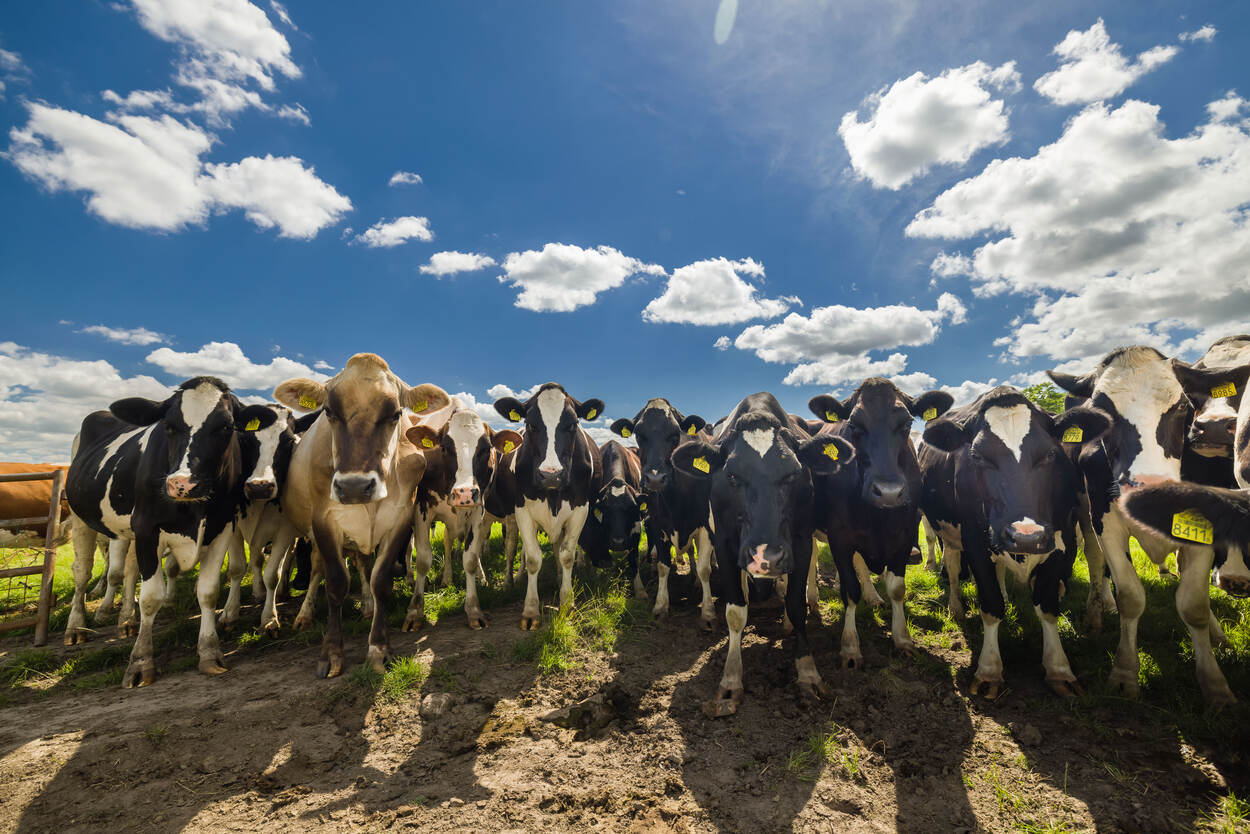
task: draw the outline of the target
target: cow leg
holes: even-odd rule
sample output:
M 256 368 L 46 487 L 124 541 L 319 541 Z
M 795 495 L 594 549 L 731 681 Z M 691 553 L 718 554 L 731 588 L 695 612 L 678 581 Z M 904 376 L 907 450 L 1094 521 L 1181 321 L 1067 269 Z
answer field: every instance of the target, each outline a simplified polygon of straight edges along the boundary
M 972 694 L 979 694 L 984 684 L 985 688 L 984 695 L 988 700 L 996 700 L 1004 683 L 1002 661 L 999 645 L 998 628 L 1005 614 L 1005 601 L 1000 583 L 999 568 L 991 559 L 987 550 L 969 553 L 969 565 L 977 587 L 978 600 L 983 626 L 983 641 L 973 682 L 970 690 Z
M 1103 627 L 1103 613 L 1115 611 L 1116 607 L 1106 575 L 1106 561 L 1099 537 L 1094 531 L 1087 510 L 1078 512 L 1079 524 L 1089 575 L 1089 591 L 1086 603 L 1084 622 L 1087 629 L 1092 632 L 1100 632 Z
M 1034 609 L 1041 625 L 1043 638 L 1043 663 L 1047 685 L 1057 694 L 1064 697 L 1083 694 L 1063 649 L 1057 623 L 1062 587 L 1070 576 L 1072 560 L 1064 551 L 1056 551 L 1036 569 L 1030 578 L 1033 594 Z
M 937 557 L 938 541 L 936 533 L 926 517 L 922 515 L 921 524 L 924 533 L 926 544 L 926 556 L 924 567 L 936 575 L 940 573 Z M 945 544 L 943 547 L 943 558 L 945 558 Z
M 316 599 L 324 578 L 324 561 L 314 541 L 310 556 L 309 583 L 302 602 L 301 607 L 293 623 L 295 630 L 303 630 L 312 626 L 315 614 Z
M 1179 615 L 1189 629 L 1195 657 L 1197 677 L 1208 708 L 1217 708 L 1233 704 L 1236 700 L 1212 652 L 1209 625 L 1211 618 L 1208 580 L 1213 559 L 1213 550 L 1209 547 L 1186 547 L 1182 549 L 1183 559 L 1178 559 L 1179 581 L 1176 594 L 1176 605 Z
M 721 572 L 728 586 L 725 615 L 729 636 L 725 666 L 715 699 L 704 703 L 703 712 L 710 717 L 720 717 L 737 713 L 743 694 L 743 678 L 741 648 L 742 636 L 748 616 L 746 573 L 732 565 Z M 726 574 L 737 573 L 739 581 L 735 582 Z
M 248 563 L 251 568 L 252 576 L 252 584 L 251 589 L 253 602 L 262 602 L 267 594 L 263 582 L 265 558 L 263 547 L 257 547 L 253 550 L 249 545 L 248 552 Z M 274 554 L 271 545 L 271 558 Z
M 335 677 L 341 673 L 343 664 L 342 607 L 348 593 L 350 580 L 346 561 L 337 541 L 329 531 L 313 527 L 317 548 L 321 552 L 327 598 L 327 619 L 321 654 L 317 668 L 317 678 Z
M 525 568 L 527 573 L 527 588 L 520 626 L 522 630 L 537 630 L 541 621 L 541 612 L 537 585 L 538 573 L 541 567 L 542 553 L 536 534 L 535 524 L 528 510 L 524 507 L 519 507 L 514 514 L 523 551 Z
M 201 562 L 196 584 L 196 590 L 200 608 L 200 627 L 197 647 L 199 658 L 198 671 L 211 675 L 217 675 L 228 671 L 220 648 L 216 625 L 215 605 L 219 594 L 221 569 L 227 550 L 233 539 L 232 531 L 228 529 L 201 550 Z
M 452 564 L 456 554 L 456 542 L 449 525 L 443 523 L 443 532 L 444 556 L 438 586 L 442 588 L 451 587 L 453 575 Z M 434 525 L 430 524 L 432 530 Z
M 952 619 L 958 620 L 966 618 L 967 613 L 963 605 L 960 593 L 960 576 L 962 568 L 962 549 L 949 543 L 944 543 L 942 559 L 948 579 L 949 588 L 948 595 L 948 611 Z
M 413 537 L 416 543 L 415 555 L 413 559 L 413 592 L 402 630 L 406 632 L 422 628 L 425 623 L 424 596 L 428 573 L 431 567 L 433 558 L 430 535 L 433 524 L 423 513 L 417 513 L 415 521 Z
M 1122 690 L 1126 696 L 1137 697 L 1139 690 L 1138 676 L 1140 663 L 1137 646 L 1138 621 L 1145 608 L 1145 591 L 1129 556 L 1129 535 L 1114 510 L 1104 520 L 1104 531 L 1099 540 L 1115 585 L 1116 601 L 1120 616 L 1120 636 L 1113 668 L 1107 681 L 1112 691 Z
M 241 580 L 246 573 L 248 565 L 244 538 L 241 530 L 236 528 L 229 545 L 227 576 L 229 581 L 229 590 L 220 621 L 222 629 L 228 633 L 233 630 L 238 621 L 241 604 Z M 201 568 L 201 576 L 203 576 L 203 568 Z
M 835 555 L 835 564 L 841 577 L 840 592 L 844 608 L 844 616 L 840 647 L 842 669 L 863 669 L 863 660 L 856 625 L 856 609 L 861 596 L 861 587 L 860 579 L 853 563 L 853 555 L 842 552 Z
M 657 618 L 665 618 L 668 614 L 670 601 L 668 584 L 671 570 L 673 552 L 675 545 L 666 539 L 660 539 L 655 546 L 657 557 L 657 594 L 653 609 L 653 616 Z
M 135 617 L 136 595 L 136 585 L 139 579 L 139 569 L 136 554 L 136 542 L 132 539 L 127 543 L 120 560 L 120 568 L 122 589 L 117 631 L 119 636 L 130 637 L 137 635 L 139 625 Z M 114 555 L 110 553 L 110 563 Z
M 560 596 L 560 606 L 573 603 L 572 574 L 574 563 L 578 550 L 578 543 L 589 512 L 589 504 L 573 509 L 559 536 L 558 553 L 562 572 Z M 553 537 L 553 547 L 557 546 Z
M 711 588 L 710 580 L 714 558 L 714 553 L 711 538 L 706 528 L 699 528 L 695 535 L 697 561 L 696 570 L 701 585 L 702 595 L 700 610 L 701 626 L 705 631 L 711 632 L 715 630 L 715 603 Z
M 813 537 L 813 546 L 806 584 L 806 602 L 811 613 L 817 617 L 817 622 L 820 622 L 821 613 L 819 602 L 819 593 L 818 574 L 819 570 L 818 557 L 819 549 Z
M 488 534 L 488 526 L 484 518 L 479 518 L 471 522 L 466 536 L 467 540 L 462 559 L 465 576 L 466 590 L 464 608 L 470 629 L 480 629 L 488 626 L 488 621 L 481 610 L 477 587 L 478 581 L 484 579 L 484 572 L 481 561 L 481 556 Z
M 382 673 L 390 659 L 390 651 L 387 619 L 393 595 L 394 582 L 403 569 L 402 550 L 407 547 L 412 535 L 410 527 L 394 535 L 378 550 L 369 583 L 372 588 L 374 603 L 366 662 L 377 672 Z
M 800 698 L 805 703 L 813 705 L 831 694 L 831 690 L 823 681 L 815 665 L 807 635 L 807 615 L 806 584 L 798 580 L 810 572 L 804 569 L 801 557 L 796 559 L 795 567 L 799 569 L 793 576 L 795 581 L 789 582 L 785 594 L 785 607 L 788 617 L 794 628 L 794 653 Z M 809 562 L 814 563 L 816 557 L 812 553 L 809 557 Z
M 785 602 L 788 597 L 788 593 L 790 584 L 790 575 L 784 575 L 775 580 L 775 589 L 777 596 L 782 600 L 782 628 L 783 636 L 787 637 L 792 635 L 794 631 L 794 625 Z
M 140 626 L 122 682 L 124 688 L 150 685 L 155 679 L 155 667 L 152 649 L 152 635 L 155 616 L 163 604 L 166 593 L 166 578 L 159 563 L 157 534 L 154 530 L 136 534 L 135 545 L 137 564 L 142 577 L 139 602 L 140 614 Z
M 514 569 L 518 547 L 518 527 L 514 516 L 509 516 L 502 521 L 504 537 L 504 556 L 507 573 L 507 583 L 510 588 L 514 582 Z
M 888 567 L 883 578 L 887 594 L 890 598 L 892 611 L 891 626 L 891 635 L 894 643 L 895 649 L 910 657 L 915 655 L 916 649 L 915 643 L 909 632 L 904 602 L 906 593 L 905 579 L 901 573 L 896 573 Z M 906 561 L 900 570 L 905 570 Z
M 295 540 L 295 530 L 289 525 L 284 525 L 277 533 L 272 543 L 270 556 L 264 565 L 263 580 L 265 595 L 260 620 L 262 629 L 271 636 L 276 636 L 280 632 L 281 622 L 276 610 L 276 602 L 280 576 L 284 575 L 287 569 L 289 553 Z
M 353 548 L 344 564 L 354 566 L 361 582 L 361 613 L 364 618 L 372 619 L 375 609 L 375 602 L 371 586 L 372 566 L 369 560 L 369 555 Z M 348 572 L 348 592 L 350 592 L 350 572 Z
M 867 566 L 862 554 L 855 552 L 853 556 L 854 569 L 862 589 L 863 599 L 874 607 L 881 607 L 885 604 L 883 599 L 879 594 L 874 584 Z
M 75 556 L 73 567 L 75 590 L 64 638 L 65 645 L 72 645 L 87 642 L 88 632 L 86 626 L 85 595 L 93 568 L 96 546 L 97 533 L 84 522 L 75 516 L 72 522 L 72 540 Z
M 129 540 L 122 537 L 109 540 L 105 556 L 105 571 L 101 578 L 106 586 L 94 619 L 97 624 L 107 621 L 113 614 L 117 586 L 121 584 L 124 577 L 127 554 L 130 544 Z M 131 588 L 133 598 L 133 584 Z
M 641 560 L 638 548 L 637 541 L 628 554 L 628 570 L 631 577 L 634 596 L 637 599 L 644 600 L 648 599 L 648 594 L 641 576 Z
M 105 562 L 106 566 L 105 571 L 90 588 L 86 595 L 86 599 L 94 599 L 102 597 L 107 586 L 108 545 L 112 540 L 105 537 L 102 541 L 97 534 L 96 542 L 96 546 L 100 556 Z M 73 522 L 72 518 L 66 521 L 70 526 L 72 539 Z

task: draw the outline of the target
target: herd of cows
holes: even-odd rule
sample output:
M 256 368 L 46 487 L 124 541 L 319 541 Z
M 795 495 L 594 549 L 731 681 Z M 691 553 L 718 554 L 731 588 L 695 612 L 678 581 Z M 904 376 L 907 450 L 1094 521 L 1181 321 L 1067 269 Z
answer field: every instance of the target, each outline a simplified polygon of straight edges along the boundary
M 636 444 L 595 443 L 581 424 L 603 414 L 603 401 L 574 399 L 559 383 L 545 383 L 525 401 L 505 396 L 493 407 L 523 431 L 493 429 L 434 384 L 408 386 L 375 354 L 357 354 L 326 383 L 294 378 L 276 386 L 274 404 L 244 405 L 218 378 L 190 378 L 163 402 L 128 397 L 85 417 L 75 443 L 65 489 L 73 515 L 75 593 L 65 638 L 71 644 L 88 635 L 84 604 L 99 534 L 108 540 L 106 611 L 122 583 L 122 631 L 134 629 L 134 583 L 139 575 L 138 630 L 123 686 L 147 685 L 155 679 L 152 627 L 172 576 L 199 563 L 199 669 L 211 675 L 225 671 L 215 612 L 223 561 L 230 551 L 230 590 L 220 621 L 237 620 L 245 541 L 265 597 L 261 625 L 278 629 L 275 597 L 292 553 L 311 550 L 311 582 L 296 624 L 311 623 L 318 586 L 324 580 L 329 607 L 317 675 L 337 676 L 343 668 L 342 607 L 349 588 L 349 559 L 362 574 L 363 607 L 372 620 L 366 659 L 379 670 L 389 659 L 388 617 L 395 580 L 407 574 L 415 587 L 403 629 L 422 625 L 432 525 L 444 523 L 447 579 L 454 553 L 463 558 L 468 626 L 487 625 L 478 600 L 482 550 L 494 521 L 504 523 L 509 568 L 519 538 L 528 580 L 520 628 L 539 627 L 540 529 L 559 563 L 561 604 L 572 600 L 572 570 L 580 547 L 596 566 L 626 559 L 635 594 L 646 596 L 638 565 L 642 529 L 659 577 L 653 613 L 666 614 L 673 558 L 689 552 L 702 590 L 700 623 L 715 630 L 715 598 L 722 602 L 730 639 L 719 689 L 703 707 L 710 716 L 736 713 L 743 694 L 741 643 L 750 599 L 780 591 L 802 698 L 815 701 L 830 693 L 813 659 L 806 628 L 808 608 L 817 614 L 815 541 L 829 543 L 844 605 L 840 653 L 843 668 L 863 667 L 854 612 L 862 596 L 881 603 L 871 579 L 879 574 L 891 609 L 891 637 L 898 652 L 915 651 L 906 616 L 904 576 L 923 522 L 942 549 L 953 613 L 962 613 L 958 576 L 968 570 L 975 581 L 984 634 L 972 689 L 994 699 L 1004 681 L 997 629 L 1005 613 L 1005 576 L 1027 583 L 1042 627 L 1045 680 L 1061 696 L 1081 691 L 1062 646 L 1056 618 L 1081 540 L 1089 563 L 1088 621 L 1099 626 L 1103 612 L 1118 609 L 1121 635 L 1109 683 L 1132 696 L 1138 688 L 1137 627 L 1146 599 L 1128 550 L 1131 535 L 1158 565 L 1177 550 L 1176 608 L 1191 634 L 1199 684 L 1212 707 L 1235 701 L 1211 649 L 1224 636 L 1210 611 L 1209 584 L 1241 597 L 1250 594 L 1250 398 L 1242 398 L 1250 373 L 1250 335 L 1222 339 L 1192 366 L 1147 347 L 1118 348 L 1085 375 L 1049 374 L 1068 394 L 1065 412 L 1052 416 L 1010 386 L 998 386 L 957 410 L 943 390 L 911 397 L 883 378 L 867 379 L 844 401 L 822 394 L 809 402 L 815 421 L 789 413 L 768 392 L 750 395 L 714 424 L 653 398 L 632 418 L 612 422 L 611 432 Z

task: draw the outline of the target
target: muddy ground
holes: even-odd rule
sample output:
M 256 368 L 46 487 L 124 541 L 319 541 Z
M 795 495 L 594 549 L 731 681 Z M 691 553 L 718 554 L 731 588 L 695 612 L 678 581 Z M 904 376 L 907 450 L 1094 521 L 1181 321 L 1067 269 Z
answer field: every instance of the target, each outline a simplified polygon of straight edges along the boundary
M 912 611 L 920 657 L 897 657 L 878 618 L 864 609 L 859 618 L 867 671 L 841 672 L 836 651 L 839 624 L 830 611 L 812 631 L 818 666 L 835 694 L 821 709 L 801 708 L 778 610 L 753 609 L 743 648 L 747 693 L 738 716 L 710 720 L 700 710 L 719 680 L 727 638 L 698 631 L 695 608 L 679 606 L 667 621 L 653 622 L 645 606 L 630 605 L 613 653 L 580 646 L 568 671 L 540 675 L 536 661 L 517 652 L 519 604 L 490 609 L 491 628 L 471 632 L 460 615 L 449 615 L 417 634 L 392 634 L 396 655 L 417 657 L 428 674 L 419 686 L 387 692 L 358 670 L 334 681 L 314 678 L 318 646 L 288 639 L 230 654 L 230 673 L 216 679 L 181 670 L 165 656 L 156 684 L 134 691 L 33 682 L 0 710 L 0 832 L 201 831 L 849 831 L 1154 831 L 1242 830 L 1227 796 L 1250 791 L 1249 724 L 1241 705 L 1219 716 L 1179 723 L 1156 705 L 1095 696 L 1061 703 L 1044 688 L 1037 652 L 1030 663 L 1008 657 L 1009 690 L 994 703 L 968 694 L 973 649 L 980 646 L 979 619 L 935 637 L 921 612 Z M 365 635 L 347 636 L 348 666 L 364 660 Z M 88 648 L 127 644 L 106 627 Z M 8 638 L 0 648 L 10 659 L 26 639 Z M 193 637 L 176 654 L 193 657 Z M 254 606 L 243 609 L 246 623 L 259 616 Z M 1112 647 L 1114 624 L 1103 639 Z

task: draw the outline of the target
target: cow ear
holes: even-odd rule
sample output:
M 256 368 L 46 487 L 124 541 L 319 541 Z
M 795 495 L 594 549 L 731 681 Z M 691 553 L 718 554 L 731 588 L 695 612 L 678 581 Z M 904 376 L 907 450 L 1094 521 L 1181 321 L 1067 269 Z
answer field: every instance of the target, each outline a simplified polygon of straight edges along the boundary
M 291 408 L 306 412 L 312 412 L 324 407 L 327 399 L 327 393 L 325 387 L 321 383 L 305 378 L 294 378 L 281 383 L 274 389 L 274 397 L 278 402 Z
M 679 422 L 681 430 L 685 435 L 694 436 L 706 426 L 706 421 L 698 415 L 688 415 Z
M 1078 376 L 1047 369 L 1046 374 L 1059 388 L 1079 397 L 1088 398 L 1092 395 L 1094 376 L 1092 372 L 1083 376 Z
M 1208 487 L 1185 482 L 1167 482 L 1160 485 L 1141 487 L 1125 491 L 1120 505 L 1132 519 L 1180 543 L 1194 542 L 1222 546 L 1245 543 L 1250 537 L 1250 497 L 1243 491 Z
M 252 432 L 261 430 L 270 427 L 277 419 L 277 414 L 270 407 L 263 405 L 251 405 L 234 410 L 234 421 L 235 429 L 239 431 Z
M 494 407 L 499 414 L 506 419 L 515 422 L 523 421 L 524 417 L 525 406 L 520 401 L 513 397 L 504 397 L 494 401 Z
M 112 403 L 109 409 L 116 418 L 132 425 L 152 425 L 161 419 L 165 414 L 170 404 L 170 400 L 159 402 L 139 397 L 131 397 L 118 400 Z
M 429 383 L 423 383 L 416 386 L 403 389 L 400 395 L 400 405 L 418 414 L 423 414 L 442 409 L 451 403 L 451 398 L 443 389 L 436 385 Z
M 848 464 L 854 457 L 854 450 L 852 445 L 841 438 L 833 436 L 823 436 L 802 440 L 798 446 L 798 458 L 813 474 L 822 475 L 832 474 Z
M 818 419 L 828 423 L 835 423 L 847 419 L 849 411 L 845 404 L 841 403 L 831 395 L 823 394 L 813 397 L 808 404 L 809 408 Z
M 634 426 L 633 421 L 627 418 L 619 418 L 610 425 L 610 431 L 623 438 L 630 438 L 634 432 Z
M 910 410 L 913 416 L 921 418 L 927 422 L 936 419 L 949 410 L 953 404 L 953 396 L 947 392 L 939 390 L 931 390 L 920 395 L 911 401 Z
M 1243 392 L 1250 377 L 1250 364 L 1216 369 L 1198 369 L 1173 358 L 1172 366 L 1187 395 L 1205 398 L 1234 397 Z
M 964 427 L 948 419 L 936 419 L 926 425 L 923 435 L 923 442 L 943 452 L 954 452 L 966 444 L 968 440 Z
M 504 429 L 494 433 L 491 439 L 492 446 L 501 454 L 507 454 L 513 452 L 522 445 L 523 440 L 521 434 L 511 429 Z
M 671 462 L 674 467 L 688 475 L 696 477 L 710 477 L 712 473 L 720 468 L 724 462 L 722 452 L 717 446 L 702 440 L 696 439 L 678 445 L 671 455 Z
M 575 410 L 579 418 L 583 420 L 593 420 L 602 414 L 604 409 L 604 404 L 601 399 L 594 398 L 578 403 Z
M 405 434 L 406 438 L 421 451 L 426 451 L 438 448 L 441 442 L 441 432 L 436 431 L 427 425 L 416 425 L 408 428 Z
M 1053 418 L 1053 432 L 1057 438 L 1064 442 L 1084 443 L 1099 437 L 1112 427 L 1112 418 L 1102 410 L 1091 407 L 1081 406 L 1068 410 Z

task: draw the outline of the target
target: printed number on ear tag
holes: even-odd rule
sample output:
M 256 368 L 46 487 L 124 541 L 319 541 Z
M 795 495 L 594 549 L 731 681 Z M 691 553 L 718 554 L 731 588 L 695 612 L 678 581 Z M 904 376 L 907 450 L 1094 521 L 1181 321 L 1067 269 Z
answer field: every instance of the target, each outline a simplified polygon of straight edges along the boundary
M 696 469 L 706 474 L 710 473 L 710 465 L 706 458 L 702 457 L 696 457 L 692 462 L 692 466 Z
M 435 444 L 431 438 L 426 437 L 422 439 L 422 445 L 426 448 L 434 448 Z
M 506 454 L 512 452 L 515 448 L 515 444 L 509 440 L 504 442 L 504 453 Z
M 1210 546 L 1213 542 L 1213 524 L 1196 510 L 1187 510 L 1173 516 L 1172 520 L 1171 535 L 1174 537 Z
M 589 419 L 594 419 L 597 414 L 597 410 L 592 408 L 587 412 L 586 419 L 591 420 Z
M 632 432 L 627 428 L 622 428 L 620 432 L 620 436 L 624 438 L 628 438 L 632 436 Z
M 930 407 L 923 412 L 922 417 L 925 421 L 931 421 L 937 417 L 937 409 L 934 407 Z
M 419 413 L 424 412 L 428 407 L 428 401 L 422 400 L 415 403 L 412 408 L 412 411 Z
M 835 461 L 838 460 L 838 449 L 835 443 L 829 443 L 823 448 L 823 453 L 831 459 Z
M 1212 398 L 1223 398 L 1235 396 L 1237 392 L 1234 383 L 1229 382 L 1212 388 L 1210 393 Z
M 1073 427 L 1066 429 L 1062 436 L 1062 442 L 1069 443 L 1078 443 L 1083 441 L 1083 430 L 1079 427 Z
M 838 415 L 831 411 L 827 410 L 825 413 L 825 418 L 826 422 L 833 423 L 839 422 L 840 417 L 839 419 Z
M 252 432 L 257 431 L 260 427 L 260 422 L 258 418 L 253 418 L 245 425 L 244 430 L 248 432 Z
M 311 397 L 305 394 L 301 394 L 298 400 L 298 403 L 301 408 L 308 410 L 315 410 L 318 406 L 317 401 Z
M 696 427 L 692 424 L 687 428 L 686 434 L 694 437 L 697 433 Z
M 521 415 L 517 411 L 513 410 L 509 412 L 509 419 L 513 421 L 517 421 L 521 420 Z

